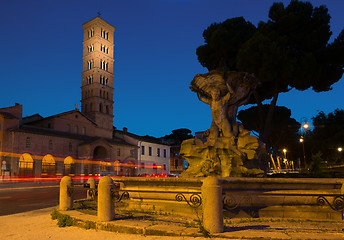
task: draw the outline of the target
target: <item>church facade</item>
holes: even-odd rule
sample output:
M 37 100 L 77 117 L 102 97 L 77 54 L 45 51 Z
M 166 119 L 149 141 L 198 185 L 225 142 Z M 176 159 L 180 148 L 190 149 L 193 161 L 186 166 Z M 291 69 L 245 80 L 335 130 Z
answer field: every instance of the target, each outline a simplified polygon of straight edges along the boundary
M 0 163 L 2 176 L 35 177 L 50 177 L 67 175 L 76 176 L 96 176 L 103 175 L 136 176 L 138 172 L 138 160 L 139 146 L 115 136 L 113 124 L 113 94 L 114 86 L 113 82 L 114 30 L 116 29 L 98 16 L 83 25 L 83 64 L 81 94 L 81 109 L 76 109 L 48 117 L 43 117 L 38 114 L 23 118 L 22 114 L 23 106 L 17 103 L 13 106 L 0 109 Z

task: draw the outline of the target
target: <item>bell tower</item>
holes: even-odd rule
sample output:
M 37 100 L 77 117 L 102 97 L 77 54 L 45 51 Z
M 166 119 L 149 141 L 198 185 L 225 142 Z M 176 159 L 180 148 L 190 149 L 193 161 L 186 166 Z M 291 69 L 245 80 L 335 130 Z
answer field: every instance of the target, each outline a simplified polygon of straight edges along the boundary
M 113 121 L 113 84 L 114 40 L 114 32 L 115 28 L 98 16 L 97 17 L 83 24 L 83 59 L 82 82 L 81 90 L 82 94 L 81 105 L 81 112 L 83 113 L 95 122 L 106 137 L 112 137 Z M 107 136 L 109 131 L 111 131 L 111 135 Z

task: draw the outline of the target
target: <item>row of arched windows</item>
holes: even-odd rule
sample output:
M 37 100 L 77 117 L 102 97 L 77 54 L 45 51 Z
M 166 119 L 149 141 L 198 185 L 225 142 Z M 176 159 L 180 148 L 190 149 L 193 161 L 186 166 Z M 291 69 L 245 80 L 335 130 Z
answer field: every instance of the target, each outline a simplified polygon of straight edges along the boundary
M 100 97 L 105 99 L 109 99 L 109 93 L 104 90 L 105 91 L 101 90 L 100 91 Z
M 102 44 L 101 47 L 101 49 L 100 50 L 105 53 L 108 54 L 109 52 L 109 48 Z
M 107 91 L 103 90 L 100 89 L 99 92 L 99 97 L 109 100 L 111 97 Z M 84 98 L 92 97 L 93 95 L 93 89 L 89 90 L 84 92 Z
M 79 132 L 79 126 L 75 125 L 73 127 L 73 129 L 72 129 L 70 124 L 67 124 L 66 127 L 66 131 L 69 132 L 73 132 L 71 133 L 86 135 L 86 128 L 84 127 L 81 128 L 81 132 Z
M 26 148 L 31 148 L 31 137 L 26 137 L 26 139 L 25 144 Z M 49 150 L 53 150 L 53 141 L 50 139 L 48 142 L 48 148 Z
M 101 75 L 100 78 L 100 84 L 108 86 L 108 78 Z
M 108 39 L 108 31 L 104 30 L 105 29 L 101 29 L 101 37 L 105 38 L 103 39 Z
M 101 68 L 102 69 L 106 71 L 108 71 L 108 62 L 107 62 L 104 60 L 100 60 L 100 64 Z
M 103 85 L 108 86 L 109 82 L 107 77 L 100 75 L 99 79 L 99 83 Z M 93 76 L 91 75 L 86 77 L 87 83 L 88 84 L 92 84 L 93 82 Z
M 104 29 L 101 29 L 101 37 L 103 37 L 103 38 L 108 40 L 109 34 L 109 32 Z M 90 38 L 94 36 L 94 29 L 92 28 L 88 30 L 88 38 Z
M 28 153 L 25 153 L 20 156 L 18 166 L 18 172 L 19 176 L 33 176 L 35 172 L 35 162 L 32 156 Z M 42 163 L 41 172 L 42 176 L 55 176 L 57 172 L 57 168 L 55 159 L 53 155 L 49 154 L 46 154 L 42 159 Z M 69 156 L 64 159 L 64 164 L 63 173 L 64 175 L 75 174 L 75 160 L 71 157 Z
M 110 110 L 109 112 L 109 106 L 107 105 L 105 105 L 105 109 L 104 110 L 103 105 L 101 102 L 99 105 L 99 111 L 104 113 L 109 114 Z
M 93 95 L 93 89 L 92 89 L 85 91 L 85 96 L 84 97 L 86 98 L 94 96 Z
M 108 71 L 109 67 L 108 69 L 108 62 L 104 60 L 100 60 L 100 68 L 106 71 Z M 87 63 L 87 69 L 89 70 L 93 68 L 94 68 L 94 61 L 92 60 L 88 60 Z

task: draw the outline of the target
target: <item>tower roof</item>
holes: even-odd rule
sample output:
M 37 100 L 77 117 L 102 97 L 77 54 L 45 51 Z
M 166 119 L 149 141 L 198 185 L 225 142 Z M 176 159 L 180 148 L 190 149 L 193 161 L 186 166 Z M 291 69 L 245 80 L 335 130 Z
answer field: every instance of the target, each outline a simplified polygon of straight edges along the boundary
M 87 28 L 90 24 L 91 25 L 98 23 L 104 24 L 106 26 L 110 28 L 114 31 L 115 29 L 115 27 L 110 24 L 98 16 L 90 20 L 83 24 L 82 23 L 83 28 Z

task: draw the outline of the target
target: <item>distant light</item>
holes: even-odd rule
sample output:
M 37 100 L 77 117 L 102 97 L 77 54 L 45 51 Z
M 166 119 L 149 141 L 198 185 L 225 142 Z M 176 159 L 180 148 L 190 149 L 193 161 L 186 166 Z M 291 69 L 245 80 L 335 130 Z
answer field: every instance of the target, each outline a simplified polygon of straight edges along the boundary
M 304 129 L 307 129 L 309 126 L 306 122 L 303 126 Z
M 283 152 L 286 153 L 287 151 L 287 149 L 283 149 Z
M 305 139 L 301 138 L 298 140 L 302 143 L 304 140 Z
M 340 152 L 344 151 L 343 150 L 340 146 L 337 150 Z

